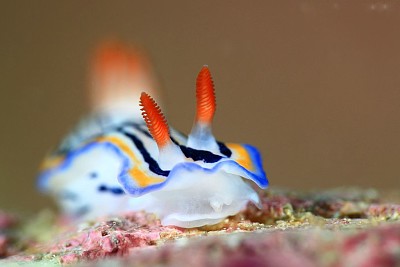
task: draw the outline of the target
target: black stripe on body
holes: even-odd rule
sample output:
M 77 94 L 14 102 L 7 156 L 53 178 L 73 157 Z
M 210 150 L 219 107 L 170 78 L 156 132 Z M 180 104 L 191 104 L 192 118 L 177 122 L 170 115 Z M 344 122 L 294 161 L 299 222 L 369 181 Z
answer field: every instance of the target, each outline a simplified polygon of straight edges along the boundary
M 159 166 L 156 160 L 154 160 L 144 146 L 143 142 L 133 134 L 125 131 L 122 133 L 129 138 L 131 140 L 142 155 L 144 160 L 149 166 L 149 170 L 156 174 L 164 176 L 168 177 L 167 176 L 169 175 L 170 171 L 162 170 Z
M 178 145 L 185 156 L 194 160 L 195 161 L 202 161 L 206 163 L 213 163 L 217 162 L 222 159 L 222 156 L 216 155 L 211 152 L 204 150 L 199 150 L 184 146 L 179 144 L 175 139 L 171 137 L 171 140 L 177 145 Z
M 217 141 L 218 146 L 221 154 L 225 155 L 226 157 L 230 158 L 232 154 L 232 151 L 222 142 Z
M 108 192 L 115 195 L 124 195 L 125 193 L 122 188 L 118 187 L 109 187 L 105 185 L 104 186 L 103 184 L 98 187 L 98 191 L 104 193 L 104 192 Z
M 232 156 L 232 152 L 223 142 L 217 141 L 217 142 L 219 149 L 220 153 L 225 156 L 229 158 Z M 187 136 L 181 132 L 175 129 L 174 130 L 175 132 L 180 135 L 186 139 L 187 139 Z M 178 143 L 175 139 L 171 137 L 171 139 L 173 142 L 181 147 L 182 147 L 182 145 Z M 204 151 L 202 150 L 196 150 L 199 151 Z

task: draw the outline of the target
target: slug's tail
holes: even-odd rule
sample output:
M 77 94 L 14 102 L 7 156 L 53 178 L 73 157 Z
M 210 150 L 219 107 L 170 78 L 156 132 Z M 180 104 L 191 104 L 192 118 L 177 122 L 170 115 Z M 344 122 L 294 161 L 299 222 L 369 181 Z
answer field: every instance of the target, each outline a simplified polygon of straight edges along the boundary
M 92 111 L 96 114 L 101 114 L 113 118 L 113 120 L 124 120 L 141 119 L 141 113 L 139 105 L 140 94 L 144 91 L 155 97 L 159 103 L 159 100 L 157 89 L 158 85 L 154 74 L 149 62 L 143 54 L 138 50 L 114 41 L 109 41 L 100 45 L 96 51 L 94 56 L 90 73 L 89 100 Z

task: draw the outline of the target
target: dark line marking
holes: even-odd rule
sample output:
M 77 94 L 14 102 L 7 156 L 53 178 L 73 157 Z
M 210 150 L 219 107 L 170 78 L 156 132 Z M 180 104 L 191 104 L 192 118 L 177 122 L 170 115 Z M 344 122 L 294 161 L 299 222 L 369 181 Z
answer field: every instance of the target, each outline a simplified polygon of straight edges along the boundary
M 219 149 L 221 153 L 222 154 L 229 158 L 232 156 L 232 151 L 222 142 L 217 141 L 217 143 L 219 147 Z
M 142 141 L 141 141 L 133 134 L 123 131 L 124 135 L 131 139 L 131 140 L 142 155 L 144 160 L 149 166 L 149 170 L 156 174 L 161 175 L 166 177 L 169 175 L 170 171 L 162 170 L 159 166 L 156 160 L 154 160 L 144 146 Z
M 108 187 L 105 185 L 101 185 L 98 187 L 98 191 L 103 192 L 109 192 L 115 195 L 121 195 L 126 193 L 120 188 L 118 187 Z
M 177 145 L 178 145 L 185 156 L 194 160 L 195 161 L 202 161 L 206 163 L 213 163 L 217 162 L 222 159 L 222 156 L 216 155 L 211 152 L 204 150 L 199 150 L 184 146 L 179 144 L 175 139 L 171 137 L 171 140 Z

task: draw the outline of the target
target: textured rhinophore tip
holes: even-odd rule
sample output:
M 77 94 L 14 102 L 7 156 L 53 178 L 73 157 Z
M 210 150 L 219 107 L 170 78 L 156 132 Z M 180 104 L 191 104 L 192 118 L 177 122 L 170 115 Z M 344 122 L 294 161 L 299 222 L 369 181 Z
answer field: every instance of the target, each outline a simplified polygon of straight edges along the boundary
M 197 109 L 196 118 L 196 122 L 211 123 L 216 109 L 216 102 L 215 97 L 214 84 L 208 66 L 203 66 L 199 73 L 197 77 L 196 86 Z
M 167 122 L 159 107 L 152 97 L 150 97 L 146 92 L 142 92 L 140 99 L 140 104 L 143 118 L 147 126 L 149 131 L 153 137 L 159 147 L 163 147 L 170 142 L 170 138 L 169 129 Z

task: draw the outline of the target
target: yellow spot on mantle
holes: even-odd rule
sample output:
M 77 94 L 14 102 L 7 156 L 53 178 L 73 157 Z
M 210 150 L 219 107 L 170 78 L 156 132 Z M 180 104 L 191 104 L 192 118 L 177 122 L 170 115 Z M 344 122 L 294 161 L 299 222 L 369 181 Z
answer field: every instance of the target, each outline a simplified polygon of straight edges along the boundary
M 226 144 L 228 148 L 232 150 L 233 152 L 233 159 L 240 165 L 250 171 L 254 171 L 254 165 L 251 159 L 250 155 L 246 149 L 243 145 L 232 143 L 228 143 L 230 144 Z

